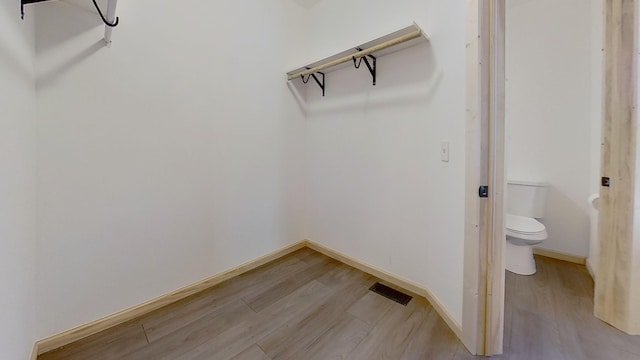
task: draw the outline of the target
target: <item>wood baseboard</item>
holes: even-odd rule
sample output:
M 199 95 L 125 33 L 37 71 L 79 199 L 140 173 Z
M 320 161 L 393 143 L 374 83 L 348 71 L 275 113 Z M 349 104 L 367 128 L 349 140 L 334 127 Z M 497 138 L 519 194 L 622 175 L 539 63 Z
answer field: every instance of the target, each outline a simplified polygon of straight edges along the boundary
M 586 267 L 592 279 L 595 281 L 595 272 L 591 262 L 587 257 L 586 263 Z
M 565 261 L 582 265 L 586 265 L 586 258 L 584 257 L 574 255 L 557 251 L 539 248 L 534 248 L 534 254 L 555 259 Z
M 305 240 L 304 244 L 308 247 L 336 260 L 379 278 L 385 281 L 414 293 L 426 298 L 460 340 L 462 337 L 462 329 L 461 325 L 453 316 L 437 297 L 428 289 L 421 285 L 388 272 L 377 267 L 363 262 L 347 255 L 341 253 L 335 250 L 319 244 L 310 240 Z
M 34 346 L 36 356 L 69 344 L 138 317 L 202 291 L 232 278 L 240 275 L 302 248 L 306 246 L 306 241 L 301 241 L 288 246 L 205 279 L 172 292 L 92 322 L 58 334 L 48 337 L 37 342 Z
M 38 360 L 36 356 L 72 343 L 141 316 L 204 290 L 254 269 L 302 248 L 307 247 L 362 271 L 370 274 L 390 283 L 426 298 L 458 337 L 462 337 L 462 327 L 436 296 L 428 289 L 421 285 L 393 274 L 381 269 L 309 240 L 303 240 L 233 268 L 167 294 L 70 330 L 40 340 L 35 343 L 31 360 Z
M 38 354 L 39 356 L 38 347 L 38 342 L 35 342 L 33 346 L 32 352 L 30 358 L 30 360 L 37 360 Z

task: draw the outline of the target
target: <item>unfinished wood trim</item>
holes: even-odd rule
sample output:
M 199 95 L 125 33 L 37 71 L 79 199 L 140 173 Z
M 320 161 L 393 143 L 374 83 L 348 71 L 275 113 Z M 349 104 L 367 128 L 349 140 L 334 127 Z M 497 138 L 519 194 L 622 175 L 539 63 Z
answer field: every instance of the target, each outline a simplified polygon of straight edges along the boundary
M 488 28 L 490 32 L 489 65 L 489 138 L 489 142 L 487 147 L 489 155 L 489 186 L 494 188 L 490 193 L 488 212 L 485 214 L 489 237 L 487 253 L 487 302 L 485 318 L 485 355 L 497 355 L 503 353 L 505 298 L 505 261 L 504 256 L 506 243 L 505 214 L 505 198 L 504 193 L 506 185 L 504 152 L 505 142 L 505 9 L 506 5 L 505 0 L 482 0 L 489 1 L 489 23 Z
M 400 35 L 394 38 L 360 51 L 346 55 L 334 60 L 329 60 L 333 57 L 339 56 L 341 53 L 337 54 L 322 61 L 319 65 L 314 66 L 308 65 L 312 68 L 300 71 L 288 73 L 288 80 L 292 80 L 304 76 L 316 73 L 326 69 L 334 67 L 350 61 L 354 58 L 359 58 L 402 44 L 421 37 L 427 38 L 423 31 L 415 24 L 414 25 L 401 31 L 414 28 L 414 30 L 406 34 Z M 387 37 L 394 34 L 393 32 L 385 37 Z M 383 37 L 377 40 L 385 39 Z
M 594 281 L 595 284 L 595 272 L 593 267 L 591 261 L 587 258 L 585 262 L 585 266 L 587 269 L 587 270 L 591 277 Z
M 38 354 L 39 356 L 38 347 L 38 342 L 35 342 L 33 346 L 32 352 L 31 353 L 30 360 L 37 360 Z
M 504 218 L 504 191 L 505 187 L 504 164 L 504 47 L 505 0 L 468 0 L 467 5 L 467 136 L 465 248 L 465 259 L 463 301 L 463 342 L 472 353 L 483 355 L 502 354 L 504 325 L 504 253 L 505 241 Z M 478 199 L 479 185 L 489 185 L 489 198 Z
M 379 268 L 354 258 L 335 250 L 310 240 L 305 241 L 306 246 L 325 255 L 350 266 L 364 272 L 379 278 L 390 283 L 426 298 L 455 334 L 458 338 L 462 339 L 462 328 L 460 324 L 442 303 L 430 290 L 423 286 L 410 280 L 408 280 Z
M 324 64 L 319 65 L 308 70 L 303 71 L 288 76 L 289 81 L 290 80 L 318 72 L 328 68 L 336 66 L 347 62 L 352 61 L 353 57 L 358 58 L 366 56 L 378 51 L 380 51 L 399 44 L 418 38 L 422 35 L 422 31 L 419 30 L 388 41 L 368 49 L 357 52 L 352 55 L 349 55 Z
M 533 250 L 534 254 L 541 256 L 569 262 L 581 265 L 586 265 L 586 257 L 574 255 L 558 251 L 540 248 L 534 248 Z
M 481 164 L 486 162 L 487 153 L 482 147 L 483 128 L 482 122 L 487 120 L 488 116 L 483 116 L 484 104 L 488 103 L 488 86 L 480 88 L 482 71 L 488 71 L 488 61 L 481 58 L 484 53 L 480 52 L 481 46 L 480 42 L 487 39 L 481 35 L 487 31 L 480 28 L 481 22 L 480 17 L 485 15 L 486 10 L 482 1 L 472 0 L 467 0 L 466 71 L 467 86 L 466 93 L 466 156 L 465 227 L 463 286 L 462 342 L 472 355 L 484 355 L 486 292 L 486 253 L 488 236 L 481 236 L 480 216 L 481 208 L 487 203 L 480 200 L 478 193 L 478 187 L 487 181 L 487 168 Z
M 37 342 L 37 354 L 42 354 L 60 347 L 74 342 L 138 317 L 175 302 L 197 293 L 254 269 L 302 248 L 305 247 L 306 241 L 300 241 L 268 254 L 248 262 L 167 294 L 89 323 L 61 333 L 48 337 Z
M 603 139 L 601 163 L 601 175 L 611 179 L 611 187 L 601 187 L 600 194 L 599 227 L 600 251 L 599 264 L 596 270 L 595 297 L 595 316 L 629 334 L 640 334 L 640 309 L 637 305 L 640 301 L 640 269 L 637 264 L 640 260 L 640 245 L 634 236 L 640 226 L 640 215 L 636 210 L 635 204 L 640 203 L 639 194 L 634 189 L 637 170 L 636 141 L 638 134 L 636 106 L 638 101 L 637 96 L 638 78 L 637 67 L 638 55 L 636 51 L 638 44 L 637 32 L 638 26 L 638 0 L 605 0 L 605 23 L 604 58 L 605 63 Z

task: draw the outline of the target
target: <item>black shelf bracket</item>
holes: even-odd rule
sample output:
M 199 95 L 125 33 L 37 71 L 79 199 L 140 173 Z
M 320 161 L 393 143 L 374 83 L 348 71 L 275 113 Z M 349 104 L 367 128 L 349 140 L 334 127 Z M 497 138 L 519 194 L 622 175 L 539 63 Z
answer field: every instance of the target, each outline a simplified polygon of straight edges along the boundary
M 50 1 L 48 0 L 21 0 L 21 19 L 25 20 L 24 19 L 25 12 L 24 11 L 24 6 L 28 4 L 37 3 L 46 1 Z
M 310 79 L 312 77 L 321 89 L 323 98 L 325 95 L 325 74 L 322 72 L 317 72 L 317 74 L 320 74 L 322 78 L 322 81 L 317 77 L 315 73 L 314 73 L 307 75 L 306 80 L 304 76 L 305 75 L 301 75 L 302 80 L 304 84 L 308 83 Z
M 352 57 L 355 68 L 359 69 L 364 59 L 364 61 L 372 77 L 373 81 L 373 86 L 377 85 L 376 84 L 377 76 L 377 60 L 375 56 L 371 55 L 366 55 L 357 59 L 354 57 Z M 359 48 L 355 49 L 359 51 L 363 50 Z M 372 60 L 369 63 L 369 57 Z
M 93 0 L 93 3 L 103 22 L 106 26 L 110 27 L 114 27 L 118 26 L 119 22 L 119 17 L 116 17 L 115 22 L 110 24 L 104 15 L 96 1 L 97 0 Z
M 94 5 L 104 24 L 109 27 L 114 27 L 118 26 L 119 22 L 119 18 L 117 17 L 116 16 L 115 22 L 111 23 L 107 20 L 102 11 L 95 0 L 92 0 Z M 25 12 L 24 11 L 24 6 L 28 4 L 37 3 L 47 1 L 51 1 L 49 0 L 21 0 L 21 19 L 25 20 L 24 19 Z

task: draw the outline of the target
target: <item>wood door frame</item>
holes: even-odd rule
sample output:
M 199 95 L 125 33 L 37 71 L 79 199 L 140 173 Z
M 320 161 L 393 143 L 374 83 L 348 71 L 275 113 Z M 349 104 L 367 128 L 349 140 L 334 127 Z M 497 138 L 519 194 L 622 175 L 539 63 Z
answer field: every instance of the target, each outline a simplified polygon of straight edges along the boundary
M 506 187 L 504 168 L 505 32 L 505 0 L 467 0 L 467 124 L 465 234 L 462 341 L 471 353 L 481 355 L 497 355 L 503 352 L 505 271 L 504 191 Z M 615 191 L 618 199 L 631 199 L 632 203 L 640 204 L 640 192 L 635 191 L 635 181 L 621 180 L 621 175 L 640 177 L 637 170 L 636 138 L 640 137 L 636 109 L 638 102 L 638 50 L 639 0 L 602 0 L 605 38 L 604 46 L 609 62 L 604 64 L 603 101 L 605 107 L 602 117 L 603 129 L 613 126 L 625 128 L 611 136 L 625 137 L 622 141 L 606 140 L 604 130 L 602 162 L 619 166 L 611 175 L 605 174 L 608 168 L 603 167 L 603 176 L 611 176 L 612 180 L 620 180 L 621 184 Z M 639 210 L 634 214 L 633 207 L 623 230 L 617 228 L 616 236 L 605 236 L 601 215 L 600 224 L 601 251 L 597 278 L 620 278 L 621 266 L 632 261 L 619 250 L 633 248 L 633 234 L 640 226 Z M 631 300 L 629 285 L 608 287 L 608 298 Z M 625 216 L 630 208 L 612 200 L 607 218 L 613 222 L 617 215 Z M 596 300 L 596 316 L 622 328 L 626 323 L 607 318 L 607 308 Z M 640 326 L 640 309 L 626 308 L 623 318 L 635 317 L 636 327 Z M 489 185 L 489 198 L 478 198 L 479 185 Z M 617 257 L 603 255 L 603 248 L 617 248 Z M 623 95 L 631 97 L 623 101 L 605 102 Z M 616 143 L 616 152 L 608 152 L 607 144 Z M 606 287 L 596 284 L 596 297 Z M 606 202 L 609 195 L 605 194 L 600 203 Z M 640 268 L 634 275 L 640 279 Z M 622 276 L 633 282 L 633 276 Z M 601 300 L 603 304 L 611 301 Z
M 640 265 L 640 244 L 637 239 L 640 226 L 640 190 L 637 182 L 640 177 L 638 163 L 637 140 L 639 136 L 637 122 L 638 88 L 638 57 L 639 0 L 606 0 L 604 4 L 604 80 L 601 176 L 611 178 L 611 185 L 600 189 L 599 233 L 599 264 L 596 270 L 596 278 L 594 315 L 602 320 L 627 333 L 636 335 L 640 334 Z
M 466 49 L 467 71 L 467 98 L 466 125 L 467 131 L 466 170 L 465 239 L 463 293 L 463 343 L 473 355 L 501 355 L 504 326 L 504 251 L 505 243 L 503 190 L 505 186 L 504 173 L 504 48 L 505 0 L 467 0 L 467 38 Z M 479 188 L 482 184 L 489 187 L 488 198 L 479 198 Z

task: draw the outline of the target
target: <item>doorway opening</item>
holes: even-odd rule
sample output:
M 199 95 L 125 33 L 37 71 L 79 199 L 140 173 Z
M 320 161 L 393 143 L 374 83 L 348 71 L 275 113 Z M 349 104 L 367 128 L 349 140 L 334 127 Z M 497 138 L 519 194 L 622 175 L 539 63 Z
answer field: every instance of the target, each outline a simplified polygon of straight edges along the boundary
M 494 355 L 503 352 L 538 355 L 548 358 L 601 358 L 615 353 L 620 358 L 640 358 L 640 340 L 628 334 L 640 333 L 640 316 L 633 279 L 639 271 L 631 266 L 636 247 L 633 235 L 640 223 L 635 220 L 636 155 L 637 51 L 638 0 L 596 0 L 584 2 L 565 0 L 544 5 L 543 1 L 523 1 L 485 0 L 469 7 L 477 13 L 477 23 L 469 21 L 468 44 L 468 147 L 479 153 L 476 157 L 468 150 L 467 234 L 465 245 L 465 289 L 477 289 L 477 300 L 465 291 L 463 326 L 467 346 L 481 354 Z M 529 245 L 537 245 L 537 257 L 524 270 L 515 268 L 507 246 L 507 236 L 529 240 Z M 545 204 L 540 208 L 530 196 L 527 206 L 513 206 L 516 197 L 521 205 L 526 197 L 509 193 L 527 186 L 543 189 Z M 471 195 L 471 185 L 489 186 L 489 197 L 476 201 Z M 510 214 L 526 218 L 526 225 L 516 223 Z M 598 192 L 601 196 L 598 213 L 592 204 Z M 513 271 L 506 274 L 506 307 L 505 302 L 505 267 Z M 535 6 L 544 6 L 537 19 Z M 478 251 L 475 263 L 471 251 Z M 595 289 L 590 278 L 596 278 Z M 473 40 L 475 28 L 478 40 Z

